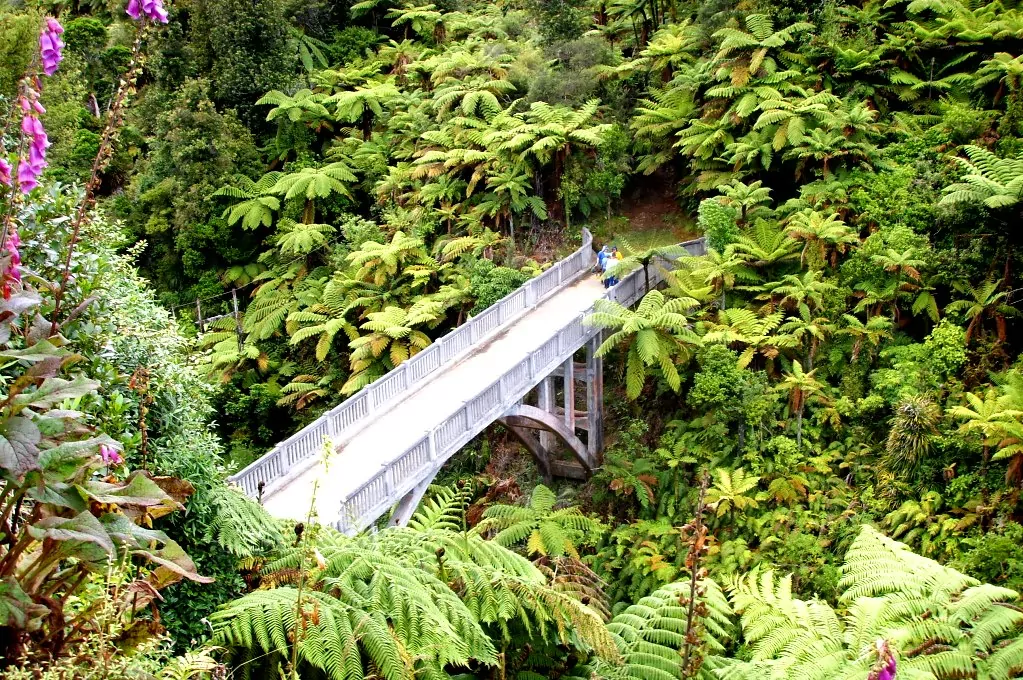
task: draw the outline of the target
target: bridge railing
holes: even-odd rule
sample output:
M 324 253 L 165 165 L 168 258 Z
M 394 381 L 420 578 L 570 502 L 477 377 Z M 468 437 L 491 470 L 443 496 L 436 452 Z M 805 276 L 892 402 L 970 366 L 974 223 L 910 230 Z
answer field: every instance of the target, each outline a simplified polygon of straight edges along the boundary
M 408 391 L 441 367 L 474 347 L 478 342 L 514 317 L 535 306 L 561 286 L 589 268 L 593 262 L 592 233 L 583 228 L 581 246 L 569 256 L 530 280 L 478 315 L 437 340 L 428 347 L 324 414 L 312 423 L 277 445 L 271 450 L 230 478 L 250 496 L 258 495 L 260 482 L 264 484 L 264 493 L 270 492 L 280 482 L 299 473 L 308 466 L 298 464 L 313 460 L 322 447 L 324 435 L 336 441 L 350 428 L 377 409 Z
M 351 535 L 369 526 L 473 438 L 520 400 L 544 378 L 551 374 L 589 340 L 601 332 L 600 328 L 584 324 L 587 312 L 573 319 L 536 350 L 526 355 L 514 368 L 469 400 L 445 420 L 427 431 L 409 448 L 382 462 L 377 472 L 342 499 L 337 529 Z M 646 293 L 646 277 L 642 268 L 628 274 L 604 296 L 626 306 L 634 304 Z M 651 266 L 649 271 L 651 285 L 658 285 L 664 278 L 663 271 L 673 263 L 663 260 Z M 689 255 L 698 256 L 706 253 L 704 238 L 681 244 Z

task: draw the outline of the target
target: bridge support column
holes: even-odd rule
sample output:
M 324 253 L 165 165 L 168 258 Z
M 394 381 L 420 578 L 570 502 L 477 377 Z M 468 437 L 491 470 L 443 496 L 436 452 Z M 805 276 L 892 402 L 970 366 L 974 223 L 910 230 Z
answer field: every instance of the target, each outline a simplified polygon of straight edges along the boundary
M 545 479 L 557 476 L 586 480 L 600 464 L 603 447 L 603 361 L 595 354 L 602 340 L 599 335 L 586 344 L 586 362 L 576 363 L 572 357 L 537 385 L 537 405 L 518 404 L 507 412 L 499 420 L 534 456 Z M 586 411 L 580 410 L 577 401 L 577 382 L 585 383 Z M 555 446 L 559 442 L 573 455 L 574 461 L 557 460 Z M 562 380 L 562 403 L 558 404 L 554 381 L 556 377 Z M 585 443 L 575 433 L 580 430 L 587 432 Z
M 554 381 L 553 376 L 548 376 L 541 381 L 537 387 L 537 405 L 540 410 L 549 413 L 554 413 L 556 408 L 555 399 Z M 555 445 L 554 435 L 542 429 L 539 433 L 539 443 L 541 448 L 549 453 Z
M 603 333 L 599 333 L 587 343 L 586 350 L 587 413 L 586 425 L 587 437 L 587 451 L 596 466 L 601 464 L 603 448 L 603 361 L 596 353 L 602 341 Z

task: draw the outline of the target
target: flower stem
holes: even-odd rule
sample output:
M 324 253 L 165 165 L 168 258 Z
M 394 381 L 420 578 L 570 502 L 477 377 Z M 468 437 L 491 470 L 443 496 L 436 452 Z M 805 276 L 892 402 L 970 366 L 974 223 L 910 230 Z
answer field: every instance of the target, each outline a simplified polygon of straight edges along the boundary
M 138 31 L 133 47 L 127 71 L 121 79 L 116 94 L 109 107 L 107 121 L 102 134 L 98 151 L 93 163 L 90 177 L 85 187 L 85 192 L 76 212 L 66 253 L 64 267 L 59 288 L 55 292 L 55 303 L 49 335 L 51 337 L 57 334 L 59 327 L 59 316 L 69 280 L 72 260 L 82 227 L 85 223 L 90 210 L 95 203 L 95 194 L 101 182 L 100 174 L 105 170 L 113 156 L 113 146 L 117 132 L 123 119 L 124 107 L 128 93 L 134 89 L 134 84 L 141 68 L 141 50 L 147 31 L 148 24 L 144 24 Z

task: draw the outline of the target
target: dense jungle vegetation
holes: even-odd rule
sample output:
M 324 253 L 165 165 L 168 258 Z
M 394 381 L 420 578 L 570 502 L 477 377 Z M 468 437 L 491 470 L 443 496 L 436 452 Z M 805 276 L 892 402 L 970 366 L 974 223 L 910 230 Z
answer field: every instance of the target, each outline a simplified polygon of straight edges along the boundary
M 1019 273 L 1023 258 L 1023 5 L 979 0 L 501 0 L 497 2 L 386 0 L 0 0 L 0 534 L 0 677 L 5 679 L 254 678 L 444 678 L 993 679 L 1023 677 L 1023 328 Z M 605 328 L 607 447 L 602 468 L 585 484 L 547 481 L 496 425 L 454 459 L 408 526 L 347 537 L 314 523 L 279 522 L 225 481 L 226 476 L 577 248 L 582 226 L 626 252 L 617 274 L 677 259 L 666 283 L 631 309 L 600 301 L 588 322 Z M 681 259 L 672 244 L 704 234 L 708 255 Z

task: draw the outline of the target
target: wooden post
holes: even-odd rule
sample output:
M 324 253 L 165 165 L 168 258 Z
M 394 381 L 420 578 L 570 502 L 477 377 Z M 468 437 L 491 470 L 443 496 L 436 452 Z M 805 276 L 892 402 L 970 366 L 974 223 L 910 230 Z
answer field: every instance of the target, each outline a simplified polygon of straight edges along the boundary
M 237 293 L 237 288 L 232 288 L 232 294 L 233 310 L 236 324 L 236 332 L 238 340 L 238 345 L 239 353 L 241 353 L 243 348 L 243 332 L 240 317 Z
M 204 332 L 203 319 L 201 309 L 200 300 L 199 298 L 196 299 L 197 321 L 198 327 L 200 332 Z

